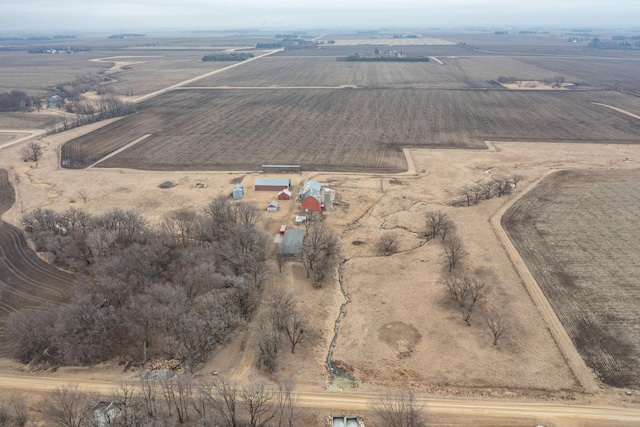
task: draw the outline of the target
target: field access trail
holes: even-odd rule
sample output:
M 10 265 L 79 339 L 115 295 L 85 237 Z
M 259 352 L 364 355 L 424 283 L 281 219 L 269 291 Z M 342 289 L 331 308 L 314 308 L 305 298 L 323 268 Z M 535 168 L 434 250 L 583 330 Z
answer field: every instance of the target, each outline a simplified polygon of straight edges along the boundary
M 627 407 L 599 406 L 542 402 L 459 399 L 443 399 L 419 396 L 415 397 L 419 404 L 423 404 L 427 415 L 450 415 L 480 417 L 535 419 L 560 425 L 565 421 L 596 421 L 624 423 L 620 425 L 637 425 L 640 421 L 640 409 Z M 81 389 L 107 395 L 112 394 L 119 384 L 115 382 L 85 379 L 77 380 L 38 376 L 0 375 L 0 390 L 27 390 L 37 392 L 48 392 L 60 387 L 76 384 Z M 367 411 L 379 396 L 372 393 L 311 392 L 301 391 L 296 393 L 298 407 L 351 411 Z
M 181 82 L 136 98 L 133 101 L 137 103 L 154 97 L 197 81 L 216 74 L 242 65 L 282 51 L 284 49 L 276 49 L 243 61 L 239 62 L 233 64 L 187 80 Z
M 592 372 L 581 357 L 564 327 L 528 267 L 511 241 L 501 223 L 502 218 L 506 211 L 544 179 L 556 171 L 550 170 L 530 184 L 527 189 L 502 206 L 490 219 L 490 223 L 499 240 L 530 295 L 548 326 L 550 331 L 576 378 L 588 393 L 598 392 L 600 388 Z
M 37 257 L 29 247 L 22 232 L 15 227 L 6 223 L 0 219 L 0 348 L 5 349 L 0 352 L 0 356 L 6 356 L 6 350 L 4 324 L 8 315 L 19 308 L 37 307 L 43 304 L 59 302 L 66 299 L 66 293 L 74 278 L 71 274 L 58 270 Z M 8 179 L 8 172 L 4 169 L 0 169 L 0 216 L 12 206 L 15 201 L 15 194 Z

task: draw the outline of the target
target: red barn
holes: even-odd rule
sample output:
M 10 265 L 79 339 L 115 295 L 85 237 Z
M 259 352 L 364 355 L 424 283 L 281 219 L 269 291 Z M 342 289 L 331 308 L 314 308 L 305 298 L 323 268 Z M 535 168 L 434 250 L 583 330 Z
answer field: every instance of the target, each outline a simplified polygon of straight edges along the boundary
M 322 205 L 320 199 L 312 195 L 309 195 L 303 199 L 301 203 L 301 208 L 302 212 L 305 212 L 314 211 L 318 212 L 322 210 Z
M 280 200 L 290 200 L 292 196 L 292 193 L 287 189 L 283 189 L 278 193 L 277 198 Z

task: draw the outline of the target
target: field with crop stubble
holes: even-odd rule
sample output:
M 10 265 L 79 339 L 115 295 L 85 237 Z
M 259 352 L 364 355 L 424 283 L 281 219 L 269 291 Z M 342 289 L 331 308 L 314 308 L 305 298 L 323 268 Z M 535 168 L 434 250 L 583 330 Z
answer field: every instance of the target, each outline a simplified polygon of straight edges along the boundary
M 538 282 L 586 363 L 595 371 L 605 384 L 618 387 L 640 387 L 640 351 L 639 338 L 640 312 L 637 305 L 640 300 L 640 254 L 637 243 L 640 239 L 640 189 L 640 170 L 624 171 L 563 171 L 551 175 L 510 209 L 502 219 L 502 224 Z
M 396 172 L 407 169 L 402 147 L 485 148 L 485 140 L 522 141 L 604 142 L 639 143 L 635 119 L 591 103 L 589 92 L 555 93 L 508 91 L 393 90 L 254 89 L 244 90 L 214 90 L 194 89 L 173 91 L 141 103 L 139 112 L 65 144 L 62 150 L 62 163 L 64 167 L 83 168 L 146 134 L 150 137 L 101 163 L 99 167 L 170 170 L 239 170 L 254 169 L 265 163 L 298 163 L 311 170 Z

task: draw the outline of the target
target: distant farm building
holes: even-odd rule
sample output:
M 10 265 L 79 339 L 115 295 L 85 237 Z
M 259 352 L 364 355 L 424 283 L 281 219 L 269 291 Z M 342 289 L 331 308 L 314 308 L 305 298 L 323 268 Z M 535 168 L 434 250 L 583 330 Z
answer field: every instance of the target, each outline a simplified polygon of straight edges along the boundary
M 279 201 L 280 200 L 290 200 L 292 196 L 292 192 L 287 189 L 284 189 L 279 192 L 277 197 Z
M 279 191 L 284 189 L 289 190 L 291 186 L 291 180 L 286 178 L 257 178 L 255 181 L 255 191 Z
M 242 184 L 237 182 L 234 186 L 232 193 L 232 197 L 237 200 L 243 198 L 244 194 L 244 188 Z
M 275 200 L 272 200 L 267 206 L 266 210 L 269 212 L 277 212 L 279 208 L 279 202 Z
M 301 172 L 301 165 L 262 165 L 262 171 L 266 173 L 276 173 L 297 172 Z
M 277 255 L 285 257 L 291 257 L 293 258 L 301 256 L 304 237 L 304 230 L 290 229 L 286 229 L 282 241 L 279 245 L 277 249 Z

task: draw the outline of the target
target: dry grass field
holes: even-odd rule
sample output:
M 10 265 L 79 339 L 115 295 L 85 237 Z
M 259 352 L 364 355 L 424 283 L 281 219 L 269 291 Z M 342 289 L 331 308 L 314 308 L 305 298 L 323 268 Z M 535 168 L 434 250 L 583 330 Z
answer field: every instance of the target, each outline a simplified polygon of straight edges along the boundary
M 266 163 L 299 163 L 309 170 L 378 171 L 399 171 L 407 169 L 401 147 L 450 147 L 485 148 L 484 140 L 525 141 L 609 142 L 639 143 L 635 119 L 591 103 L 589 92 L 555 93 L 512 91 L 383 90 L 283 90 L 183 90 L 171 92 L 141 103 L 138 113 L 108 125 L 88 135 L 73 140 L 63 146 L 62 159 L 64 167 L 82 168 L 148 133 L 152 136 L 103 162 L 98 166 L 169 170 L 253 170 Z
M 605 383 L 613 386 L 638 388 L 640 384 L 640 351 L 638 326 L 640 322 L 638 303 L 640 299 L 640 255 L 638 251 L 640 210 L 638 190 L 640 186 L 640 171 L 589 171 L 558 172 L 547 178 L 508 211 L 502 221 L 514 243 L 545 293 L 585 361 Z

